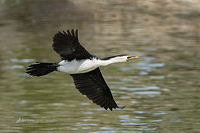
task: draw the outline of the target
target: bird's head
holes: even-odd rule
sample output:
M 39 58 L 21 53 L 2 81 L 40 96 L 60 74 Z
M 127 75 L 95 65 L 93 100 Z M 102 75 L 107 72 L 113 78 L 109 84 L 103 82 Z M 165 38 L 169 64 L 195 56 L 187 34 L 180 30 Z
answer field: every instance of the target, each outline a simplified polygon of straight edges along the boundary
M 116 55 L 118 56 L 105 57 L 107 58 L 100 59 L 100 66 L 106 66 L 113 63 L 125 62 L 130 61 L 130 60 L 140 58 L 138 56 L 132 55 Z

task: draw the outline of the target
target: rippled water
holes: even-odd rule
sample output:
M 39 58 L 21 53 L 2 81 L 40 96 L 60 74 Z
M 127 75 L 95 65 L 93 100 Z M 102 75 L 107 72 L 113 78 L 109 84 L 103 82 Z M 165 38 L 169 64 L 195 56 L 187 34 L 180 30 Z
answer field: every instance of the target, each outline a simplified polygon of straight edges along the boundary
M 77 132 L 104 133 L 172 133 L 196 133 L 200 132 L 200 75 L 200 28 L 199 23 L 200 21 L 199 2 L 194 0 L 186 1 L 123 1 L 119 0 L 115 1 L 108 1 L 104 0 L 96 2 L 90 0 L 65 1 L 66 0 L 55 1 L 43 0 L 45 1 L 33 0 L 26 1 L 20 0 L 12 0 L 14 1 L 0 0 L 0 47 L 1 45 L 0 54 L 0 101 L 0 132 L 35 132 L 49 132 L 54 133 Z M 69 75 L 63 73 L 55 72 L 43 77 L 32 77 L 24 73 L 26 67 L 33 62 L 39 61 L 44 62 L 56 62 L 60 60 L 59 56 L 54 52 L 51 46 L 53 35 L 58 31 L 66 30 L 72 28 L 79 29 L 79 40 L 90 52 L 100 57 L 124 54 L 138 55 L 140 59 L 125 63 L 113 64 L 109 66 L 100 68 L 104 77 L 110 87 L 114 97 L 119 106 L 127 106 L 122 110 L 106 111 L 93 103 L 75 89 L 72 79 Z

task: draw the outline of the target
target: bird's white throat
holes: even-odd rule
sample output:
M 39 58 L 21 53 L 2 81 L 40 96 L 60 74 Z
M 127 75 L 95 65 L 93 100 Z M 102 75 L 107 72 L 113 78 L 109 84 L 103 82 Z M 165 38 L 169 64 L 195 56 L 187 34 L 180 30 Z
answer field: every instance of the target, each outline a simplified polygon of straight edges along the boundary
M 111 58 L 107 60 L 99 60 L 100 67 L 101 66 L 106 66 L 110 64 L 116 63 L 125 62 L 127 61 L 127 57 L 129 57 L 125 55 L 123 56 L 118 56 Z

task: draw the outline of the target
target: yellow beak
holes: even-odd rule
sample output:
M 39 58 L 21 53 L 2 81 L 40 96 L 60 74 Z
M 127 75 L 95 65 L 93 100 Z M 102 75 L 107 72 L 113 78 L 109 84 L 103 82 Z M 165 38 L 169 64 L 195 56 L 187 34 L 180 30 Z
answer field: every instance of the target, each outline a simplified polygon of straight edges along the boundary
M 140 58 L 137 56 L 131 56 L 127 58 L 127 61 L 131 61 L 129 60 Z

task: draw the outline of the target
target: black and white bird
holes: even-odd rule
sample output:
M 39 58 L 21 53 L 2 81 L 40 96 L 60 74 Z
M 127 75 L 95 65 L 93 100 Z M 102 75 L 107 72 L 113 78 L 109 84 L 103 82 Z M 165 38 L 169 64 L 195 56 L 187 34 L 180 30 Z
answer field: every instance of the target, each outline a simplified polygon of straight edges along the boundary
M 109 108 L 111 111 L 114 107 L 114 109 L 119 108 L 115 101 L 114 100 L 110 90 L 103 77 L 100 71 L 99 67 L 102 66 L 106 66 L 113 63 L 124 62 L 128 61 L 132 59 L 137 59 L 138 57 L 139 56 L 120 55 L 104 58 L 100 58 L 96 56 L 91 54 L 79 43 L 78 36 L 78 30 L 73 30 L 72 28 L 71 33 L 69 30 L 61 32 L 59 32 L 54 36 L 53 41 L 53 49 L 60 55 L 62 60 L 58 62 L 54 63 L 42 63 L 38 62 L 34 63 L 29 66 L 28 67 L 26 73 L 27 73 L 33 76 L 42 76 L 50 73 L 54 71 L 58 71 L 68 73 L 73 77 L 74 83 L 77 89 L 84 95 L 85 95 L 91 100 L 98 105 L 99 105 L 107 110 Z

